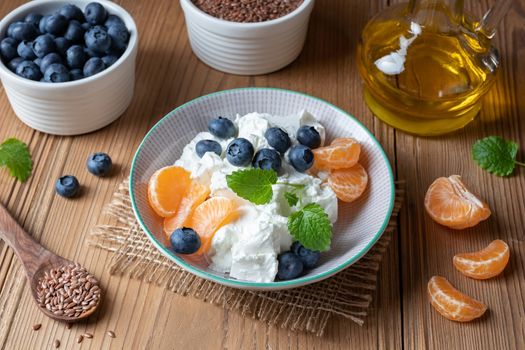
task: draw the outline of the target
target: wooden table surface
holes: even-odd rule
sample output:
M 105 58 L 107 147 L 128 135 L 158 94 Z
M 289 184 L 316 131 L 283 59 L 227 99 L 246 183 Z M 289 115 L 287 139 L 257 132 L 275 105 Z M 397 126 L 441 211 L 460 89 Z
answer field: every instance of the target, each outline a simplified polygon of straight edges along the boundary
M 15 118 L 2 87 L 0 93 L 0 140 L 14 136 L 28 143 L 34 160 L 34 173 L 26 183 L 17 182 L 4 170 L 0 170 L 0 200 L 28 231 L 48 248 L 68 258 L 77 260 L 100 277 L 107 293 L 103 310 L 93 322 L 75 325 L 70 331 L 62 324 L 46 319 L 33 304 L 20 263 L 7 246 L 0 241 L 0 337 L 2 349 L 49 349 L 57 338 L 65 349 L 312 349 L 525 349 L 525 168 L 506 180 L 481 171 L 470 159 L 470 147 L 477 138 L 494 134 L 521 142 L 521 159 L 525 159 L 525 26 L 525 0 L 516 0 L 494 41 L 501 54 L 502 68 L 496 85 L 487 97 L 479 118 L 465 129 L 452 135 L 435 138 L 417 138 L 398 132 L 376 120 L 365 106 L 354 56 L 359 33 L 368 17 L 387 6 L 387 0 L 319 0 L 314 10 L 305 50 L 296 62 L 277 73 L 255 77 L 240 77 L 213 71 L 193 55 L 186 35 L 184 18 L 177 0 L 118 0 L 134 16 L 140 31 L 140 48 L 137 65 L 137 87 L 133 104 L 118 121 L 98 132 L 76 137 L 56 137 L 34 131 Z M 179 296 L 143 282 L 109 275 L 106 269 L 111 254 L 87 246 L 88 232 L 101 220 L 103 207 L 109 200 L 118 183 L 127 177 L 134 151 L 149 128 L 170 110 L 198 96 L 220 90 L 245 86 L 278 87 L 312 94 L 337 105 L 354 115 L 373 131 L 388 153 L 397 178 L 407 180 L 407 194 L 397 233 L 383 262 L 376 296 L 365 325 L 360 327 L 347 320 L 333 319 L 323 338 L 273 328 L 199 301 Z M 487 200 L 493 211 L 492 217 L 473 229 L 453 232 L 435 224 L 424 212 L 423 199 L 426 190 L 435 177 L 461 173 L 468 185 Z M 438 315 L 427 302 L 426 287 L 428 279 L 437 274 L 445 276 L 460 289 L 485 302 L 490 310 L 483 319 L 467 324 L 452 323 Z M 505 240 L 511 247 L 511 260 L 503 276 L 487 281 L 473 281 L 462 276 L 451 266 L 454 253 L 479 249 L 497 237 Z M 84 160 L 93 151 L 107 151 L 118 166 L 118 173 L 109 179 L 99 179 L 87 174 Z M 67 200 L 54 195 L 54 181 L 63 174 L 76 174 L 83 186 L 83 193 L 80 199 Z M 494 1 L 468 1 L 470 11 L 479 16 Z M 0 18 L 25 1 L 20 0 L 1 0 Z M 78 345 L 74 338 L 87 330 L 95 336 Z M 38 333 L 31 329 L 34 323 L 43 323 Z M 114 340 L 104 333 L 114 330 L 117 336 Z

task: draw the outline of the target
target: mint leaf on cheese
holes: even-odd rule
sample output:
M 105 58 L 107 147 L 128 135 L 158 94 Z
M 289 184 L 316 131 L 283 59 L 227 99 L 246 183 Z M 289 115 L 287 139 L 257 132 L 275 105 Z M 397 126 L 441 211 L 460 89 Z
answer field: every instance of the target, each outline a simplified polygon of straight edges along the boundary
M 308 204 L 300 210 L 292 214 L 288 219 L 288 229 L 292 236 L 302 244 L 306 248 L 316 251 L 325 251 L 329 249 L 331 243 L 332 233 L 332 226 L 328 216 L 322 207 L 319 204 L 313 203 Z

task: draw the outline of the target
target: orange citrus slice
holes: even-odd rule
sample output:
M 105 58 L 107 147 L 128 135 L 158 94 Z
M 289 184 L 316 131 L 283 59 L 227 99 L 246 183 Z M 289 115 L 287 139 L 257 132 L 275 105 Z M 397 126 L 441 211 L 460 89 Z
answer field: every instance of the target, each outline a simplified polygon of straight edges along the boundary
M 162 217 L 169 217 L 176 214 L 180 203 L 182 199 L 186 194 L 191 182 L 190 173 L 181 167 L 173 166 L 169 166 L 160 169 L 151 176 L 148 186 L 148 197 L 150 205 L 157 214 Z
M 206 200 L 210 193 L 210 189 L 206 186 L 196 181 L 192 181 L 187 193 L 182 199 L 179 205 L 177 212 L 174 216 L 170 217 L 164 219 L 164 231 L 168 237 L 177 229 L 189 226 L 189 220 L 195 208 Z
M 453 264 L 462 274 L 475 279 L 486 279 L 494 277 L 500 274 L 505 268 L 508 263 L 510 256 L 510 250 L 508 245 L 502 240 L 494 240 L 485 248 L 477 252 L 456 254 L 453 259 Z
M 352 167 L 347 169 L 337 169 L 331 171 L 327 181 L 329 185 L 335 193 L 338 199 L 345 202 L 351 202 L 360 197 L 366 188 L 368 181 L 368 175 L 364 168 L 358 163 Z
M 428 293 L 430 302 L 432 305 L 441 315 L 450 320 L 460 322 L 467 322 L 480 317 L 484 314 L 487 308 L 484 304 L 462 293 L 453 287 L 448 280 L 440 276 L 433 276 L 428 283 Z
M 235 200 L 227 197 L 212 197 L 195 208 L 188 226 L 195 230 L 200 237 L 201 241 L 201 248 L 194 254 L 203 255 L 208 252 L 213 237 L 216 231 L 221 227 L 237 219 L 238 215 L 237 205 Z
M 354 138 L 337 138 L 328 146 L 322 147 L 312 150 L 314 154 L 314 167 L 317 169 L 326 170 L 348 168 L 353 167 L 359 159 L 361 148 L 360 144 Z
M 487 204 L 469 191 L 465 186 L 458 175 L 453 175 L 448 177 L 441 177 L 437 179 L 432 183 L 427 191 L 424 204 L 427 211 L 433 220 L 445 226 L 455 229 L 462 229 L 475 226 L 481 221 L 486 219 L 492 214 Z

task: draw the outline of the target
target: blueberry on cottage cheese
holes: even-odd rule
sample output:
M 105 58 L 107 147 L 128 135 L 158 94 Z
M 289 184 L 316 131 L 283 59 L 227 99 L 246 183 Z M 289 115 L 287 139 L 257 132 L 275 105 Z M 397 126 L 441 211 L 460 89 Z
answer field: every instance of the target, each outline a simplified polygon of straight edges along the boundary
M 304 267 L 302 262 L 300 258 L 295 254 L 291 252 L 286 252 L 278 255 L 278 268 L 277 277 L 281 280 L 289 280 L 294 279 L 298 277 L 302 274 Z
M 5 37 L 0 43 L 0 54 L 4 60 L 9 61 L 17 57 L 18 55 L 17 50 L 18 42 L 14 39 L 9 37 Z
M 32 61 L 31 61 L 26 60 L 19 63 L 16 69 L 16 74 L 27 79 L 38 81 L 42 78 L 42 74 L 40 70 L 40 67 L 38 66 Z
M 71 45 L 71 44 L 68 40 L 63 37 L 57 37 L 59 38 L 55 38 L 56 51 L 61 55 L 65 57 L 67 50 Z
M 285 131 L 280 128 L 276 127 L 272 127 L 267 129 L 264 135 L 269 145 L 282 154 L 283 154 L 289 149 L 291 145 L 291 141 L 289 135 Z
M 47 34 L 44 34 L 39 36 L 33 41 L 32 46 L 34 52 L 36 56 L 41 58 L 50 53 L 55 51 L 56 50 L 56 46 L 55 41 L 51 35 Z
M 66 82 L 70 80 L 69 75 L 69 70 L 63 64 L 57 63 L 53 63 L 46 68 L 44 75 L 44 79 L 46 82 L 57 83 Z
M 250 164 L 252 160 L 254 153 L 254 148 L 252 144 L 247 139 L 243 138 L 237 138 L 230 142 L 226 150 L 226 157 L 229 162 L 233 165 L 238 166 L 246 166 Z
M 265 170 L 273 170 L 278 173 L 281 169 L 282 162 L 280 154 L 276 150 L 267 148 L 263 148 L 256 153 L 253 159 L 252 163 L 253 167 Z
M 24 61 L 24 59 L 20 57 L 16 57 L 10 61 L 9 62 L 7 65 L 7 66 L 12 72 L 16 72 L 16 70 L 19 64 Z M 37 64 L 38 66 L 38 63 Z
M 85 77 L 88 77 L 96 74 L 101 72 L 106 68 L 104 63 L 101 58 L 95 57 L 91 57 L 85 64 L 83 68 L 83 73 Z
M 83 79 L 84 77 L 82 69 L 72 69 L 70 72 L 70 80 L 73 81 Z
M 65 5 L 59 9 L 58 13 L 63 16 L 68 20 L 75 20 L 79 22 L 84 22 L 85 18 L 83 13 L 81 9 L 75 5 L 71 4 L 67 4 Z
M 85 64 L 87 59 L 86 54 L 82 46 L 78 45 L 72 45 L 66 52 L 66 60 L 69 67 L 75 69 L 83 68 Z
M 321 143 L 321 138 L 319 133 L 313 126 L 303 125 L 298 129 L 297 134 L 297 139 L 301 144 L 306 146 L 312 149 L 319 147 Z
M 109 28 L 115 25 L 121 25 L 125 26 L 125 24 L 123 20 L 119 17 L 115 15 L 110 15 L 112 14 L 108 15 L 107 19 L 104 24 L 107 28 Z
M 235 126 L 232 121 L 227 118 L 219 117 L 209 121 L 208 125 L 208 129 L 210 133 L 219 138 L 225 139 L 235 137 L 237 132 Z
M 313 251 L 304 247 L 299 241 L 295 241 L 292 245 L 290 249 L 293 253 L 297 255 L 301 260 L 305 269 L 311 269 L 317 266 L 320 258 L 321 253 L 318 251 Z
M 73 198 L 79 193 L 80 185 L 76 177 L 71 175 L 67 175 L 59 178 L 55 185 L 55 189 L 58 194 L 63 197 L 69 198 Z
M 108 28 L 107 32 L 111 39 L 111 45 L 117 50 L 124 51 L 126 48 L 129 41 L 130 33 L 125 25 L 113 25 Z
M 195 150 L 198 156 L 201 158 L 203 157 L 205 153 L 209 152 L 213 152 L 219 156 L 221 156 L 222 152 L 222 148 L 220 144 L 217 142 L 213 140 L 200 140 L 195 146 Z
M 35 13 L 30 13 L 24 18 L 24 22 L 28 23 L 32 25 L 36 28 L 38 29 L 39 27 L 40 20 L 41 20 L 43 16 L 41 14 Z
M 107 13 L 106 9 L 99 3 L 93 2 L 87 5 L 85 9 L 85 17 L 86 21 L 92 25 L 103 25 L 107 18 Z
M 23 22 L 16 22 L 10 26 L 11 31 L 9 36 L 18 41 L 26 40 L 30 41 L 34 39 L 38 36 L 38 30 L 31 24 Z
M 107 55 L 102 57 L 102 60 L 107 68 L 111 66 L 117 61 L 118 61 L 119 57 L 115 55 Z
M 58 36 L 62 35 L 65 31 L 68 25 L 68 20 L 63 16 L 59 14 L 51 14 L 46 20 L 45 24 L 45 28 L 46 32 L 54 35 Z
M 84 38 L 87 48 L 97 52 L 105 53 L 111 46 L 111 39 L 108 33 L 103 26 L 96 26 L 91 28 L 85 33 Z
M 90 173 L 96 176 L 106 176 L 111 173 L 112 165 L 112 161 L 109 155 L 105 153 L 99 152 L 90 155 L 87 161 L 87 168 Z
M 84 37 L 84 30 L 79 22 L 75 20 L 71 20 L 69 23 L 64 35 L 64 38 L 73 43 L 81 43 Z
M 288 154 L 289 162 L 296 170 L 300 172 L 304 172 L 310 168 L 311 168 L 313 164 L 314 158 L 313 152 L 306 146 L 302 145 L 294 145 L 290 150 Z
M 192 254 L 198 251 L 201 245 L 201 241 L 199 236 L 193 229 L 189 228 L 179 228 L 172 233 L 170 237 L 170 242 L 175 253 L 182 254 Z
M 58 54 L 53 52 L 48 54 L 41 59 L 40 60 L 40 64 L 39 64 L 41 72 L 44 74 L 49 66 L 56 63 L 61 64 L 63 63 L 62 59 Z

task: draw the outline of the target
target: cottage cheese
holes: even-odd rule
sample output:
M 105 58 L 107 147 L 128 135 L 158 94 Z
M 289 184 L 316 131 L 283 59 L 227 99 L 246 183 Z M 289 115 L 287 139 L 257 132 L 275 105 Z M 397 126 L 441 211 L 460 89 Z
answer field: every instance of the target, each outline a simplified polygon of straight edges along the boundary
M 208 256 L 211 262 L 211 269 L 229 274 L 234 278 L 256 282 L 272 282 L 277 274 L 277 254 L 290 249 L 292 238 L 287 228 L 287 218 L 297 207 L 290 208 L 283 196 L 290 187 L 283 185 L 274 185 L 272 202 L 264 205 L 256 205 L 237 196 L 227 185 L 226 176 L 239 169 L 228 162 L 224 154 L 228 144 L 234 139 L 222 140 L 207 132 L 201 132 L 184 148 L 181 158 L 174 163 L 191 172 L 191 178 L 209 186 L 211 191 L 211 196 L 223 196 L 234 198 L 239 204 L 239 219 L 220 228 L 214 236 Z M 269 147 L 263 133 L 270 127 L 277 126 L 287 131 L 294 144 L 296 132 L 301 125 L 313 125 L 321 136 L 323 143 L 325 139 L 325 129 L 310 113 L 303 111 L 295 115 L 285 117 L 273 116 L 268 114 L 252 113 L 234 118 L 234 123 L 238 129 L 238 137 L 246 138 L 253 144 L 255 151 Z M 303 195 L 303 204 L 316 202 L 324 208 L 333 224 L 337 219 L 337 197 L 330 187 L 322 183 L 320 178 L 298 172 L 286 161 L 288 154 L 284 155 L 279 181 L 307 185 Z M 195 152 L 195 144 L 202 139 L 213 139 L 221 144 L 223 151 L 221 156 L 208 152 L 201 159 Z

